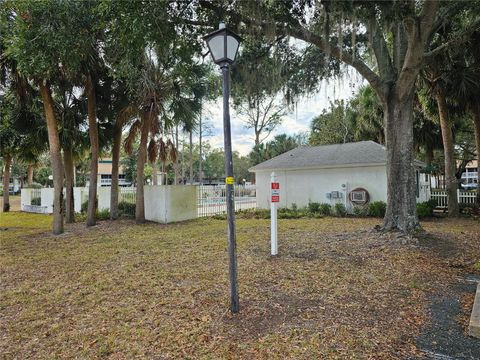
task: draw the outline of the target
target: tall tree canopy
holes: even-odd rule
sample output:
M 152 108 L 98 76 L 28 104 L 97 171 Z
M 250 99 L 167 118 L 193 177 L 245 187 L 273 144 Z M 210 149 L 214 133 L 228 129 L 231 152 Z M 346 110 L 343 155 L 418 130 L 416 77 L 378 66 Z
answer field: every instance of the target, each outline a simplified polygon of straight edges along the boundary
M 335 1 L 319 1 L 299 0 L 287 2 L 283 1 L 239 2 L 232 6 L 223 7 L 218 3 L 199 1 L 202 8 L 227 18 L 242 34 L 261 33 L 268 39 L 285 36 L 289 36 L 307 43 L 306 49 L 313 47 L 325 58 L 341 62 L 352 67 L 368 81 L 378 96 L 383 108 L 387 154 L 387 209 L 383 226 L 384 230 L 398 230 L 409 233 L 420 227 L 416 213 L 415 182 L 413 166 L 413 108 L 416 79 L 425 60 L 453 43 L 464 41 L 464 33 L 476 28 L 480 22 L 479 2 L 440 2 L 432 0 L 416 1 Z M 477 15 L 465 18 L 464 25 L 432 50 L 429 45 L 439 29 L 454 16 L 461 16 L 469 9 L 478 10 L 469 12 Z

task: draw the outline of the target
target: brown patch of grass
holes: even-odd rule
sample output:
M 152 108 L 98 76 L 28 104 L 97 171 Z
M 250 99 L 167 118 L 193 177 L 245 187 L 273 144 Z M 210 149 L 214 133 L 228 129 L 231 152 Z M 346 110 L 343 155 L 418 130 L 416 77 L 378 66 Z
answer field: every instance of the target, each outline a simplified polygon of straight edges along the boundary
M 10 207 L 10 211 L 20 211 L 21 209 L 21 196 L 19 195 L 10 195 L 9 198 Z M 0 196 L 0 209 L 3 209 L 3 196 Z
M 464 269 L 447 265 L 456 261 L 469 261 L 480 256 L 479 223 L 447 220 L 423 224 L 433 234 L 431 242 L 418 246 L 402 246 L 385 235 L 370 231 L 378 220 L 334 218 L 281 220 L 279 232 L 279 257 L 269 257 L 269 220 L 237 220 L 238 259 L 241 313 L 233 315 L 228 312 L 228 283 L 225 221 L 205 219 L 170 225 L 147 224 L 138 226 L 132 221 L 102 222 L 91 229 L 79 224 L 67 227 L 67 234 L 55 237 L 47 233 L 51 217 L 33 218 L 26 214 L 21 222 L 2 214 L 2 226 L 19 228 L 2 233 L 0 300 L 0 345 L 4 358 L 134 358 L 264 358 L 395 359 L 416 353 L 415 336 L 427 318 L 426 296 L 447 286 Z M 453 246 L 447 257 L 438 254 L 438 248 Z

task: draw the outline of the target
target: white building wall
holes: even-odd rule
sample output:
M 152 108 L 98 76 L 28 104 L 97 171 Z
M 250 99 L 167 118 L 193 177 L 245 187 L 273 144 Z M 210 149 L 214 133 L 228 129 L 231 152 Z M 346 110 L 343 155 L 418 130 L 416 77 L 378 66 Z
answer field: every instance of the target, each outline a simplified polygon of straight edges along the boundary
M 387 197 L 387 182 L 386 169 L 385 165 L 342 168 L 315 169 L 276 171 L 277 180 L 280 184 L 280 207 L 290 207 L 294 203 L 299 207 L 307 206 L 309 202 L 329 203 L 333 205 L 337 202 L 342 202 L 348 206 L 345 200 L 347 194 L 355 188 L 360 187 L 364 188 L 370 193 L 370 201 L 386 201 Z M 258 208 L 270 208 L 270 177 L 271 171 L 260 171 L 256 173 L 256 182 L 257 190 L 256 195 Z M 339 191 L 342 195 L 341 199 L 328 199 L 326 194 L 333 191 Z M 346 187 L 342 188 L 343 183 Z

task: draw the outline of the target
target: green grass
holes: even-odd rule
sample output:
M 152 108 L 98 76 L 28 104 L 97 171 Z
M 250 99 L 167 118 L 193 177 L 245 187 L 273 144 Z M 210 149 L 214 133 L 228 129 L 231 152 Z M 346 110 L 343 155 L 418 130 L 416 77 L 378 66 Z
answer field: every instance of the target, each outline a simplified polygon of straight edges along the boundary
M 429 292 L 441 288 L 457 277 L 457 273 L 432 251 L 400 246 L 389 240 L 389 235 L 380 236 L 369 231 L 379 220 L 335 218 L 280 220 L 279 256 L 273 260 L 269 255 L 269 220 L 237 220 L 238 259 L 241 314 L 231 315 L 228 310 L 228 271 L 225 220 L 204 219 L 169 225 L 152 224 L 137 225 L 131 220 L 107 221 L 87 230 L 83 223 L 67 226 L 65 234 L 56 237 L 49 234 L 52 217 L 43 215 L 12 213 L 1 215 L 0 280 L 0 347 L 4 358 L 174 358 L 339 358 L 396 358 L 413 353 L 416 332 L 426 319 L 425 300 Z M 448 241 L 457 241 L 459 253 L 467 253 L 473 260 L 480 258 L 478 233 L 480 229 L 479 223 L 460 220 L 424 224 L 432 232 L 442 227 L 451 229 Z

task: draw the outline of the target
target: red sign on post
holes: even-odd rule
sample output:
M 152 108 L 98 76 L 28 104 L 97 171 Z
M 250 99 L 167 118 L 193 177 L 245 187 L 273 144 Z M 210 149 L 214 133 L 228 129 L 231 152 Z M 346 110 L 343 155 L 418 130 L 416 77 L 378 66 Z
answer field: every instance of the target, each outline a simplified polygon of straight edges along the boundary
M 279 189 L 280 187 L 278 182 L 271 182 L 271 201 L 272 203 L 276 203 L 279 202 L 280 198 L 280 194 Z

